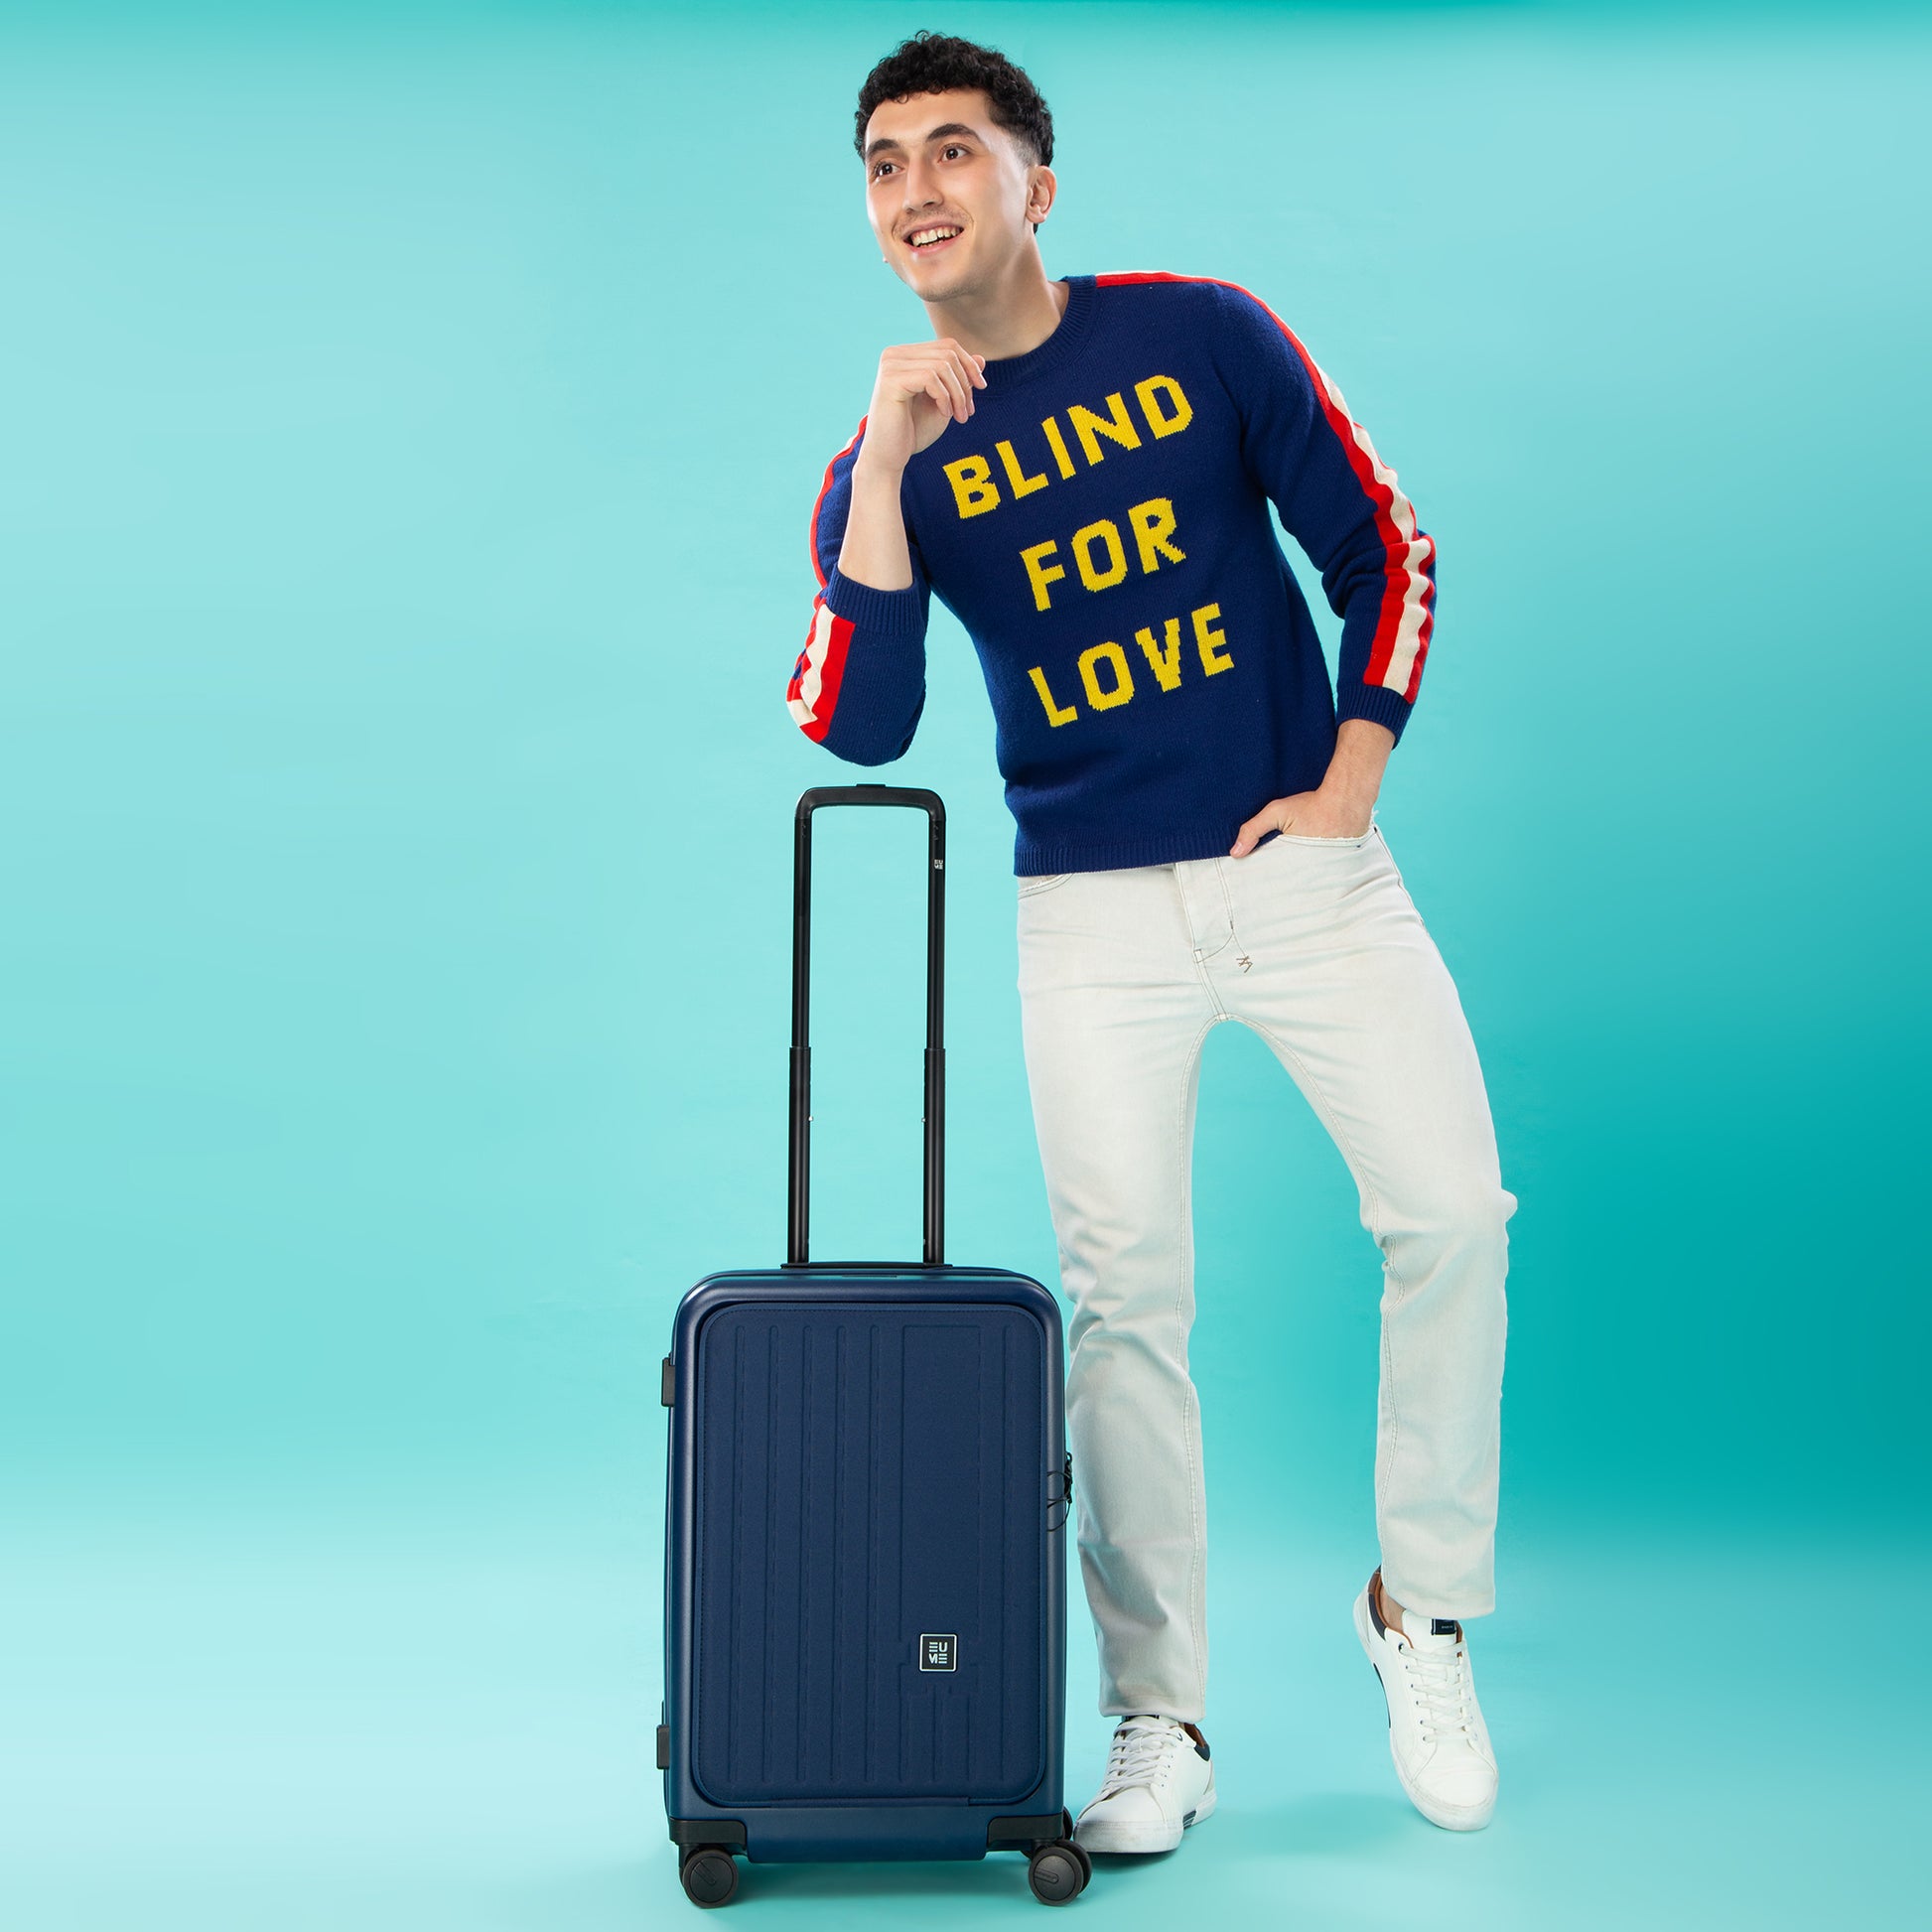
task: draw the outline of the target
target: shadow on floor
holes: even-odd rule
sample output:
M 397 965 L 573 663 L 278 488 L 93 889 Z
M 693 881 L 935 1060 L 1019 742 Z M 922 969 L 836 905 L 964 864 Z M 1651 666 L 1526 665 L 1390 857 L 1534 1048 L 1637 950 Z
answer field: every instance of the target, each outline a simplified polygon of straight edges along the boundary
M 1188 1835 L 1175 1853 L 1149 1857 L 1097 1857 L 1091 1896 L 1098 1897 L 1142 1881 L 1164 1894 L 1176 1877 L 1200 1863 L 1355 1857 L 1390 1847 L 1422 1824 L 1399 1798 L 1340 1793 L 1312 1796 L 1266 1808 L 1224 1807 Z M 740 1863 L 740 1891 L 734 1903 L 785 1903 L 789 1908 L 945 1905 L 960 1911 L 994 1911 L 1032 1903 L 1023 1858 L 1001 1853 L 980 1862 Z M 685 1910 L 669 1846 L 660 1855 L 571 1874 L 520 1892 L 499 1922 L 509 1927 L 584 1932 L 630 1932 L 675 1907 Z

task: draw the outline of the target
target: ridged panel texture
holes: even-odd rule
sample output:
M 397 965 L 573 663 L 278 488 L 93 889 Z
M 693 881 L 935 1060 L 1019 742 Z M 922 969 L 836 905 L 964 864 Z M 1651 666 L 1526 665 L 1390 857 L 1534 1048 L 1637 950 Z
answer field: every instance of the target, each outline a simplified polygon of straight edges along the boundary
M 1043 1329 L 1024 1311 L 1000 1305 L 910 1308 L 750 1305 L 714 1314 L 699 1336 L 694 1775 L 714 1804 L 917 1798 L 1001 1802 L 1029 1794 L 1044 1772 L 1043 1574 L 1046 1498 Z M 957 1636 L 956 1670 L 920 1671 L 918 1645 L 925 1633 Z

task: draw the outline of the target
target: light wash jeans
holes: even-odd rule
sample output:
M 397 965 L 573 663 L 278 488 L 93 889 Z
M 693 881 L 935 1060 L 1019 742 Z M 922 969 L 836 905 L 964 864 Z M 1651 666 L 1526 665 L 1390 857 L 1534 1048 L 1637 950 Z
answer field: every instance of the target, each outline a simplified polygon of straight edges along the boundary
M 1197 1399 L 1186 1361 L 1194 1306 L 1189 1175 L 1200 1050 L 1209 1029 L 1231 1019 L 1255 1029 L 1289 1071 L 1339 1148 L 1359 1188 L 1362 1221 L 1381 1249 L 1384 1284 L 1375 1495 L 1385 1587 L 1398 1603 L 1427 1616 L 1469 1618 L 1492 1609 L 1508 1215 L 1481 1070 L 1453 985 L 1377 829 L 1359 839 L 1275 838 L 1246 857 L 1020 879 L 1017 920 L 1025 1048 L 1038 1143 L 1072 1320 L 1067 1400 L 1084 1582 L 1100 1647 L 1101 1712 L 1201 1720 L 1206 1676 L 1204 1494 Z

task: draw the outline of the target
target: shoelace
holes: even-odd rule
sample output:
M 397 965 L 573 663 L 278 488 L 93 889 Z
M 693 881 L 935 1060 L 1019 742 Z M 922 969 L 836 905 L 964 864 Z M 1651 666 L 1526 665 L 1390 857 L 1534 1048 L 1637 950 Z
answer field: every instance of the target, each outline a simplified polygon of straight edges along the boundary
M 1188 1742 L 1185 1731 L 1168 1720 L 1129 1718 L 1116 1730 L 1096 1802 L 1130 1786 L 1151 1783 L 1160 1772 L 1176 1743 Z
M 1423 1651 L 1403 1642 L 1397 1649 L 1405 1674 L 1422 1710 L 1422 1730 L 1425 1741 L 1433 1740 L 1436 1730 L 1472 1735 L 1471 1687 L 1465 1648 L 1459 1639 L 1450 1649 Z

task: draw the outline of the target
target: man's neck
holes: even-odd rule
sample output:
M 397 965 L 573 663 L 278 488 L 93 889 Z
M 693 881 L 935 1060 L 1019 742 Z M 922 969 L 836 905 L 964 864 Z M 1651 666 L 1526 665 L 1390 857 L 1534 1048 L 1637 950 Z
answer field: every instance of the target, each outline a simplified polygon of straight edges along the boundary
M 1020 257 L 1009 276 L 999 283 L 952 302 L 924 305 L 935 337 L 950 336 L 970 352 L 995 360 L 1022 355 L 1043 344 L 1056 330 L 1070 294 L 1067 283 L 1048 279 L 1035 249 Z

